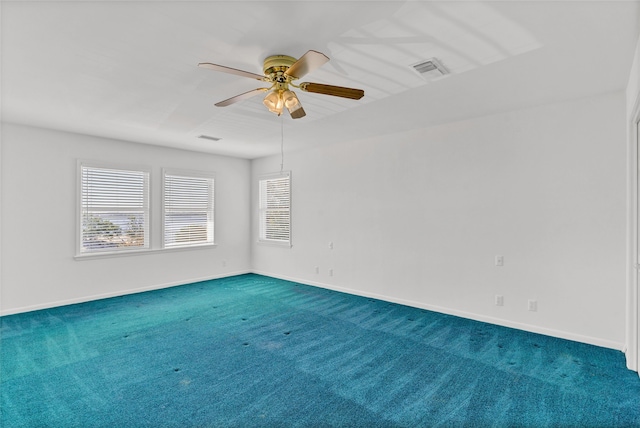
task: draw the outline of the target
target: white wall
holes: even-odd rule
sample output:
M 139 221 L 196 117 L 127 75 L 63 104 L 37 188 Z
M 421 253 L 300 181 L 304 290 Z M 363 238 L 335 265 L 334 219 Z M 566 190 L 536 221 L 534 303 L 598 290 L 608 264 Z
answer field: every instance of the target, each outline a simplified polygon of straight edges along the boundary
M 293 247 L 289 249 L 257 245 L 257 220 L 250 202 L 257 200 L 256 176 L 279 170 L 280 156 L 252 161 L 244 160 L 6 124 L 2 125 L 2 262 L 0 308 L 4 314 L 239 273 L 250 270 L 309 283 L 619 349 L 625 343 L 625 93 L 619 93 L 502 114 L 369 140 L 348 142 L 286 155 L 284 168 L 292 170 L 293 206 Z M 153 172 L 152 205 L 160 209 L 159 168 L 163 167 L 216 171 L 216 218 L 217 248 L 75 261 L 76 162 L 78 158 L 149 165 Z M 527 312 L 527 299 L 538 300 L 538 312 Z M 494 267 L 494 255 L 505 255 L 505 267 Z M 504 295 L 504 307 L 494 306 L 495 294 Z M 158 240 L 160 225 L 156 216 L 152 232 Z M 57 208 L 43 216 L 44 208 Z
M 638 293 L 638 270 L 634 267 L 638 260 L 638 184 L 639 180 L 638 173 L 638 137 L 636 124 L 640 117 L 640 36 L 637 43 L 626 92 L 628 155 L 628 217 L 627 228 L 628 232 L 627 283 L 627 298 L 626 319 L 627 367 L 638 372 L 640 365 L 640 328 L 639 309 L 640 303 Z
M 639 36 L 635 51 L 632 66 L 630 72 L 629 79 L 626 91 L 627 111 L 629 118 L 633 114 L 640 98 L 640 38 Z
M 244 160 L 28 127 L 2 124 L 2 272 L 0 308 L 5 314 L 81 301 L 246 272 L 250 270 L 249 232 L 250 206 L 249 194 L 250 161 Z M 151 167 L 152 247 L 160 248 L 161 167 L 216 172 L 216 248 L 183 250 L 170 252 L 159 251 L 137 255 L 75 261 L 77 158 Z
M 618 349 L 622 349 L 625 341 L 626 157 L 625 130 L 625 97 L 623 92 L 495 115 L 375 139 L 343 143 L 286 155 L 284 168 L 292 171 L 292 249 L 256 245 L 257 219 L 253 208 L 252 229 L 252 260 L 254 271 L 326 287 L 384 299 Z M 280 157 L 270 157 L 252 162 L 252 200 L 257 199 L 256 176 L 279 169 Z M 527 311 L 528 298 L 537 300 L 538 312 Z M 494 267 L 494 255 L 504 255 L 504 267 Z M 504 307 L 494 306 L 494 295 L 504 295 Z

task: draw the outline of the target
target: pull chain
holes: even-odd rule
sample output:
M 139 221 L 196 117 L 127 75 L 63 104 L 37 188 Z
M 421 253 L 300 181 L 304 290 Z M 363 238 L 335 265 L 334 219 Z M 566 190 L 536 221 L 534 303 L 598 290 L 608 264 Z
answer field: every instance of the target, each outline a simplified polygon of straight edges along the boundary
M 282 174 L 284 166 L 284 140 L 283 131 L 284 125 L 283 127 L 284 122 L 284 118 L 285 117 L 281 116 L 281 166 L 280 173 Z

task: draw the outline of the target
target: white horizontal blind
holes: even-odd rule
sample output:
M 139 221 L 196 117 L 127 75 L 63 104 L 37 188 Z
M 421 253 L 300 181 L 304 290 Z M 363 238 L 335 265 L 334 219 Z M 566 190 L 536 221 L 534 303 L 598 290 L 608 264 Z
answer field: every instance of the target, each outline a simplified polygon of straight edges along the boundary
M 291 238 L 290 233 L 291 229 L 290 218 L 290 173 L 282 176 L 260 179 L 259 184 L 260 228 L 260 241 L 288 244 Z
M 81 224 L 80 253 L 130 250 L 148 248 L 149 202 L 149 172 L 143 171 L 103 168 L 81 165 Z
M 164 247 L 183 247 L 214 244 L 214 178 L 210 176 L 191 175 L 179 173 L 164 172 Z

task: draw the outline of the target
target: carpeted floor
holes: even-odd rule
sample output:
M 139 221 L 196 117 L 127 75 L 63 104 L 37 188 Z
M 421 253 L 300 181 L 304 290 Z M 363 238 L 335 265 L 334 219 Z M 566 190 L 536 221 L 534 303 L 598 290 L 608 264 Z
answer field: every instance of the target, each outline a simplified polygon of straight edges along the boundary
M 413 308 L 251 274 L 1 318 L 0 349 L 1 427 L 253 427 L 354 427 L 511 426 L 640 427 L 640 377 L 625 368 L 623 354 L 616 351 L 495 326 Z

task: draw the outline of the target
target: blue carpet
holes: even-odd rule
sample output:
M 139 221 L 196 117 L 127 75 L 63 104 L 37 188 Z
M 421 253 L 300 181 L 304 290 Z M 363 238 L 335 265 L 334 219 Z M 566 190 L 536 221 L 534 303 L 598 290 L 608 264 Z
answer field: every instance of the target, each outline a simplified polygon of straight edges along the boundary
M 623 354 L 616 351 L 458 318 L 423 310 L 251 274 L 1 318 L 1 427 L 298 427 L 565 426 L 587 427 L 640 426 L 640 378 L 625 368 Z

